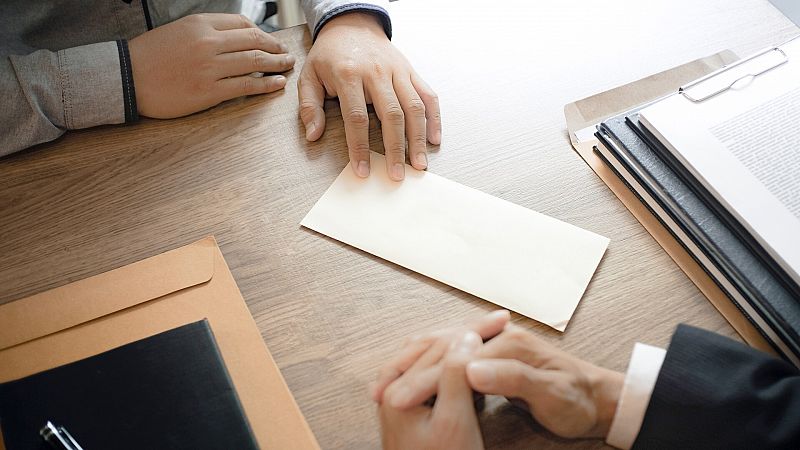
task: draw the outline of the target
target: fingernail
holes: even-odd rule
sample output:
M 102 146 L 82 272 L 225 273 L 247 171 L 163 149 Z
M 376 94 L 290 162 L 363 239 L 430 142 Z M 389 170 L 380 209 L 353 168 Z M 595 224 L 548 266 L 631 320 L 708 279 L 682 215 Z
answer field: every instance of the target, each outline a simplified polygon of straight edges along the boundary
M 295 62 L 295 58 L 291 55 L 288 55 L 285 59 L 285 64 L 288 66 L 293 66 Z
M 416 162 L 420 169 L 424 169 L 428 167 L 428 162 L 427 157 L 425 152 L 421 152 L 416 155 Z
M 482 342 L 480 337 L 477 333 L 473 332 L 467 332 L 459 339 L 455 341 L 451 344 L 451 350 L 458 353 L 472 353 L 480 344 Z
M 312 121 L 306 125 L 306 134 L 307 140 L 311 140 L 311 137 L 316 129 L 316 123 Z
M 356 173 L 359 177 L 364 178 L 368 177 L 370 172 L 370 168 L 368 162 L 364 160 L 358 162 L 356 169 Z
M 392 165 L 391 170 L 391 178 L 396 181 L 401 181 L 404 177 L 404 165 L 400 163 L 396 163 Z
M 288 52 L 288 50 L 289 50 L 287 45 L 283 43 L 280 43 L 279 46 L 280 50 L 284 53 Z
M 278 75 L 280 76 L 276 76 L 275 81 L 278 85 L 282 86 L 286 84 L 287 79 L 283 76 Z
M 469 378 L 473 383 L 483 387 L 489 387 L 494 385 L 496 378 L 496 370 L 489 364 L 479 361 L 471 362 L 467 365 L 467 371 Z
M 434 145 L 435 144 L 440 144 L 441 142 L 441 131 L 439 130 L 435 131 L 434 132 L 432 137 Z
M 390 404 L 393 408 L 404 408 L 411 400 L 412 396 L 412 392 L 408 387 L 404 386 L 400 386 L 393 391 L 391 395 Z

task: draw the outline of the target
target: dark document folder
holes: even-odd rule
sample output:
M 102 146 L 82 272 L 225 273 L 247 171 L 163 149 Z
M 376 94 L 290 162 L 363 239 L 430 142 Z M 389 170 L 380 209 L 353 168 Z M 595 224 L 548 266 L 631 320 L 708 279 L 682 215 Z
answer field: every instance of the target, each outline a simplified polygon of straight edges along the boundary
M 202 320 L 103 353 L 92 357 L 0 385 L 0 425 L 7 450 L 41 450 L 43 442 L 38 431 L 48 420 L 64 427 L 84 449 L 194 449 L 258 449 L 207 321 Z
M 785 357 L 796 364 L 800 361 L 800 301 L 795 297 L 792 287 L 764 261 L 758 253 L 753 251 L 706 200 L 703 196 L 698 194 L 673 165 L 664 161 L 661 153 L 652 147 L 653 143 L 643 138 L 636 111 L 606 120 L 599 126 L 597 136 L 604 145 L 600 153 L 613 169 L 644 202 L 752 322 Z

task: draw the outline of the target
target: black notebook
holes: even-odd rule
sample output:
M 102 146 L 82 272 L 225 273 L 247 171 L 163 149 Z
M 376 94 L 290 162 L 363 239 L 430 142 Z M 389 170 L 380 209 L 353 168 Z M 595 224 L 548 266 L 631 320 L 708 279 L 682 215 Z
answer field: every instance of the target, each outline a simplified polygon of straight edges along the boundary
M 85 450 L 102 449 L 128 450 L 155 449 L 258 449 L 207 320 L 187 325 L 117 348 L 95 356 L 0 385 L 0 425 L 7 450 L 40 450 L 45 448 L 38 431 L 48 420 L 65 428 Z
M 652 143 L 642 138 L 637 113 L 633 111 L 605 121 L 599 128 L 597 136 L 604 144 L 605 149 L 599 153 L 665 225 L 735 303 L 778 350 L 796 363 L 800 358 L 800 299 L 796 298 L 792 288 L 762 260 L 716 212 L 674 169 L 672 165 L 665 162 L 659 152 L 652 148 Z M 638 189 L 631 184 L 638 184 Z

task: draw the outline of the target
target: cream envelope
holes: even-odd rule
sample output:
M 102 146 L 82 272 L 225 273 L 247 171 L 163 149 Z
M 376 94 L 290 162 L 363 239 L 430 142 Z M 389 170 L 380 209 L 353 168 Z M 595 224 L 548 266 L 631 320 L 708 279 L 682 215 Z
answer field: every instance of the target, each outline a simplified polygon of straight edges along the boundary
M 81 359 L 190 323 L 207 318 L 256 439 L 261 449 L 319 449 L 318 445 L 268 350 L 214 239 L 210 237 L 189 245 L 86 279 L 0 306 L 0 382 L 13 380 Z
M 302 221 L 301 225 L 546 324 L 563 332 L 608 245 L 609 239 L 427 172 L 416 171 L 407 165 L 405 180 L 401 183 L 391 181 L 386 174 L 384 156 L 373 152 L 371 165 L 376 168 L 367 179 L 358 178 L 348 165 Z

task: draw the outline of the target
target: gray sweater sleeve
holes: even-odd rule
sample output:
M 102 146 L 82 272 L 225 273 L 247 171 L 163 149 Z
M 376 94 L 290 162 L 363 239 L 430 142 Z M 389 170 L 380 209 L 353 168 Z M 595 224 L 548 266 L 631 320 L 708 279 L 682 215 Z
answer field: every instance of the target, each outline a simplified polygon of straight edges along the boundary
M 0 91 L 3 95 L 3 106 L 0 110 L 0 157 L 31 146 L 57 138 L 67 130 L 84 128 L 106 124 L 116 124 L 134 120 L 138 118 L 126 40 L 97 43 L 57 51 L 39 50 L 27 55 L 12 55 L 0 59 Z
M 372 0 L 359 2 L 355 2 L 343 0 L 300 0 L 309 27 L 314 40 L 322 28 L 329 20 L 341 14 L 356 11 L 365 11 L 375 14 L 381 21 L 387 36 L 391 39 L 392 31 L 390 18 L 386 8 L 388 4 L 388 0 Z

